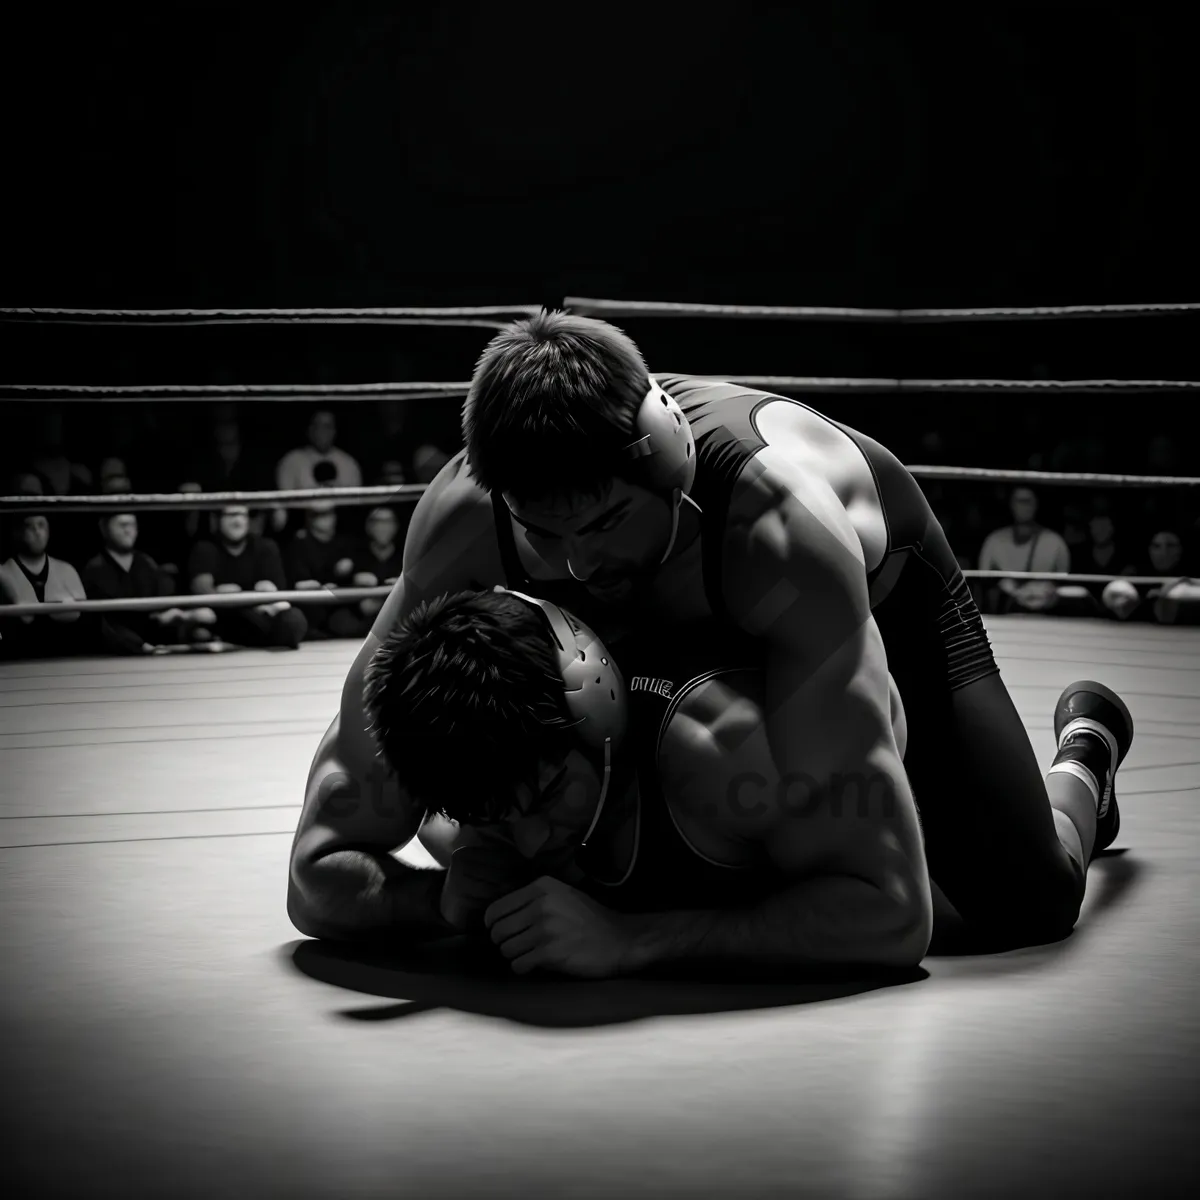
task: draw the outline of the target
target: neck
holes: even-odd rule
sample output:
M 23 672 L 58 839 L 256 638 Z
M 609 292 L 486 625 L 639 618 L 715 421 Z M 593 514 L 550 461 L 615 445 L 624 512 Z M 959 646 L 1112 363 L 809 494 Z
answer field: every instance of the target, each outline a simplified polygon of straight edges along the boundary
M 35 574 L 39 573 L 45 564 L 47 559 L 46 553 L 44 552 L 34 557 L 26 552 L 19 552 L 18 557 L 19 561 L 31 572 Z
M 236 542 L 232 542 L 227 539 L 222 538 L 222 542 L 226 551 L 234 555 L 238 555 L 244 551 L 247 543 L 245 538 Z
M 372 543 L 370 548 L 372 552 L 377 558 L 382 559 L 390 558 L 393 554 L 395 549 L 394 543 L 381 544 L 379 543 Z
M 133 554 L 133 550 L 123 550 L 111 547 L 108 547 L 108 552 L 111 557 L 123 565 L 127 565 L 131 562 Z

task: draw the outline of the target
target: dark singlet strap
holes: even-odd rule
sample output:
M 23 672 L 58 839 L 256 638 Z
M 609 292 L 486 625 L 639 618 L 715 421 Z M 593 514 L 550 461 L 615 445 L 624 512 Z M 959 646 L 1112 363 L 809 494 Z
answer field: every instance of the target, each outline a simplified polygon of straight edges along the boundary
M 507 507 L 499 494 L 493 491 L 490 495 L 495 531 L 507 587 L 525 590 L 528 582 L 517 551 L 511 520 Z

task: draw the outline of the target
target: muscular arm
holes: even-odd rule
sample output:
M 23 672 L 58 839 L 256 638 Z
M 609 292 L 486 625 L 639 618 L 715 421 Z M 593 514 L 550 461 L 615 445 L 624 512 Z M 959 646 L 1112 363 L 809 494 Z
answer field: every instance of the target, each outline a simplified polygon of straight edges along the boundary
M 364 678 L 371 658 L 397 622 L 421 602 L 446 592 L 502 582 L 495 558 L 495 535 L 488 501 L 461 473 L 461 458 L 448 465 L 418 503 L 406 542 L 403 572 L 356 657 L 344 683 L 339 714 L 320 745 L 310 773 L 304 808 L 290 859 L 288 913 L 299 931 L 315 937 L 417 939 L 456 933 L 441 917 L 439 907 L 445 871 L 414 869 L 393 859 L 392 852 L 417 836 L 426 811 L 407 796 L 378 756 L 364 704 Z
M 634 919 L 634 966 L 691 958 L 729 959 L 800 968 L 852 964 L 900 967 L 917 964 L 927 949 L 933 918 L 919 822 L 892 728 L 888 671 L 881 636 L 871 615 L 861 551 L 849 520 L 823 496 L 806 505 L 803 493 L 776 491 L 732 533 L 725 588 L 732 615 L 745 630 L 767 641 L 764 720 L 757 726 L 763 801 L 753 835 L 787 883 L 761 904 L 747 909 L 649 914 Z M 743 753 L 754 728 L 736 731 L 726 753 Z
M 339 719 L 335 719 L 318 748 L 310 773 L 303 811 L 291 852 L 288 894 L 288 915 L 298 930 L 308 936 L 345 940 L 365 940 L 384 937 L 393 942 L 419 941 L 455 933 L 440 916 L 439 907 L 444 871 L 413 868 L 396 860 L 391 852 L 408 844 L 418 832 L 425 811 L 401 790 L 379 760 L 356 761 L 339 742 Z
M 380 610 L 351 667 L 343 688 L 341 708 L 341 735 L 363 755 L 374 755 L 374 745 L 367 730 L 367 718 L 363 708 L 363 688 L 366 669 L 373 655 L 397 623 L 421 603 L 441 595 L 471 588 L 483 588 L 506 582 L 500 562 L 489 497 L 467 478 L 461 452 L 444 467 L 417 504 L 405 540 L 402 573 Z

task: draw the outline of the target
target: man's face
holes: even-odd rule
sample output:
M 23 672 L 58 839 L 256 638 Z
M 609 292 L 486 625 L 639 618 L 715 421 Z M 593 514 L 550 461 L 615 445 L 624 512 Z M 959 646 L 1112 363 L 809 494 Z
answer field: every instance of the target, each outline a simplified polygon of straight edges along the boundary
M 321 540 L 331 539 L 337 532 L 337 514 L 335 508 L 322 506 L 311 509 L 307 515 L 307 521 L 309 529 L 314 536 Z
M 1158 573 L 1166 574 L 1178 569 L 1182 555 L 1182 544 L 1180 538 L 1172 532 L 1162 531 L 1155 534 L 1149 544 L 1149 555 L 1153 569 Z
M 20 543 L 24 551 L 31 556 L 40 556 L 46 552 L 49 541 L 49 527 L 48 520 L 44 515 L 26 516 L 23 523 L 20 538 Z
M 616 604 L 628 600 L 639 582 L 652 574 L 667 547 L 671 535 L 672 513 L 670 502 L 647 489 L 616 477 L 597 496 L 575 495 L 519 504 L 510 496 L 505 497 L 514 518 L 534 552 L 561 575 L 573 574 L 601 603 Z
M 366 524 L 366 531 L 369 539 L 373 544 L 384 546 L 393 544 L 397 535 L 398 525 L 395 515 L 389 510 L 375 510 L 368 518 Z
M 321 453 L 326 453 L 332 448 L 336 435 L 336 424 L 332 413 L 323 411 L 315 414 L 309 424 L 308 433 L 310 444 Z
M 137 516 L 130 514 L 118 514 L 108 520 L 105 527 L 105 540 L 110 548 L 119 553 L 127 553 L 133 550 L 136 543 L 138 532 Z
M 1026 488 L 1017 488 L 1012 494 L 1010 506 L 1014 521 L 1019 524 L 1026 524 L 1032 522 L 1037 513 L 1037 502 L 1033 492 Z
M 1114 527 L 1111 518 L 1106 515 L 1096 515 L 1089 520 L 1089 530 L 1092 541 L 1098 545 L 1108 545 L 1114 537 Z
M 249 513 L 247 508 L 230 508 L 222 511 L 218 524 L 218 532 L 225 541 L 233 544 L 237 544 L 245 540 L 249 532 Z
M 482 828 L 515 847 L 526 860 L 544 863 L 547 868 L 563 864 L 579 848 L 597 812 L 603 785 L 603 757 L 580 747 L 574 747 L 562 756 L 540 760 L 536 778 L 518 788 L 516 806 L 505 818 Z

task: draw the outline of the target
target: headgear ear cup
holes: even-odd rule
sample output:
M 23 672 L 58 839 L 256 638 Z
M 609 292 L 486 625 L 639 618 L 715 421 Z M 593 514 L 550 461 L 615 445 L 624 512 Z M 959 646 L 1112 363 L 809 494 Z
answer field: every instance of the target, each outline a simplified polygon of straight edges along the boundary
M 616 747 L 624 736 L 626 720 L 626 703 L 624 683 L 618 669 L 598 638 L 588 626 L 574 618 L 575 629 L 558 605 L 515 591 L 508 592 L 539 609 L 545 618 L 556 644 L 557 665 L 564 682 L 566 706 L 576 724 L 576 730 L 583 744 L 595 749 L 602 749 L 607 739 Z
M 585 845 L 595 829 L 604 806 L 611 780 L 613 754 L 622 741 L 626 726 L 626 699 L 624 682 L 617 667 L 591 629 L 576 618 L 574 628 L 562 610 L 550 602 L 497 586 L 496 592 L 506 591 L 539 609 L 545 618 L 556 645 L 557 664 L 564 683 L 566 705 L 575 723 L 576 732 L 583 744 L 604 754 L 604 772 L 600 795 L 593 818 L 581 841 Z
M 637 462 L 636 472 L 639 480 L 652 489 L 666 493 L 677 489 L 685 495 L 689 493 L 695 478 L 696 464 L 694 437 L 690 426 L 677 402 L 653 381 L 635 416 L 634 429 L 635 439 L 626 450 Z

